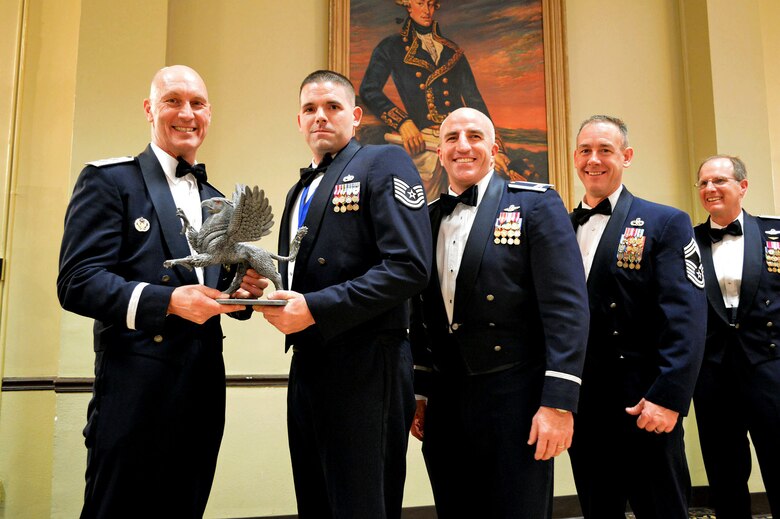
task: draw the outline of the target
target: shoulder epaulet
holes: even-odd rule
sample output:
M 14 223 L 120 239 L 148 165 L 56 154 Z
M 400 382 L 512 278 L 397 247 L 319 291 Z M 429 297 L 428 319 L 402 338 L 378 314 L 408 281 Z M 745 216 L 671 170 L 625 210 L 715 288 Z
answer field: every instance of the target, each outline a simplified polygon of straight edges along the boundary
M 779 220 L 780 220 L 780 215 L 758 215 L 758 218 L 766 219 Z
M 547 184 L 531 182 L 523 181 L 513 181 L 508 184 L 509 189 L 530 191 L 539 192 L 545 192 L 553 186 L 552 184 Z
M 118 164 L 130 162 L 134 160 L 134 156 L 124 156 L 122 157 L 118 157 L 102 159 L 85 163 L 86 165 L 90 165 L 96 167 L 101 167 Z

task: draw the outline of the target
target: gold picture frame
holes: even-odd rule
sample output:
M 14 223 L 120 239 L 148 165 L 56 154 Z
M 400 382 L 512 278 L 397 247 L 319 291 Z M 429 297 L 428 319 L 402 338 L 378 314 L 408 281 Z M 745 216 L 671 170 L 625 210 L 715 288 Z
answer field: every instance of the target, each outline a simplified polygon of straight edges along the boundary
M 572 207 L 573 192 L 571 171 L 572 167 L 569 140 L 569 108 L 567 63 L 565 35 L 565 0 L 541 0 L 542 14 L 544 65 L 545 102 L 547 129 L 547 153 L 549 182 L 553 184 L 568 208 Z M 330 0 L 329 11 L 329 50 L 328 67 L 349 77 L 350 59 L 350 0 Z

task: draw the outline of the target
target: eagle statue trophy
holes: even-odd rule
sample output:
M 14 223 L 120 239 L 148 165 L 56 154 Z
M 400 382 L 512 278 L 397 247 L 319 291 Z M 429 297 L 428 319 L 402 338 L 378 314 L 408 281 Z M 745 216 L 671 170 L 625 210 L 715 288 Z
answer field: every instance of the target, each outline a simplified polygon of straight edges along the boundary
M 168 269 L 180 264 L 191 271 L 194 267 L 204 267 L 216 264 L 237 265 L 236 273 L 230 287 L 223 292 L 232 293 L 238 289 L 245 273 L 250 267 L 271 281 L 277 290 L 282 289 L 282 281 L 273 261 L 293 261 L 297 255 L 301 241 L 307 232 L 307 227 L 300 227 L 291 243 L 289 256 L 281 256 L 244 242 L 256 241 L 269 234 L 273 223 L 272 209 L 262 189 L 237 184 L 232 201 L 222 197 L 215 197 L 202 201 L 201 206 L 207 208 L 209 214 L 199 231 L 193 228 L 181 208 L 177 208 L 177 214 L 183 221 L 182 234 L 185 234 L 190 245 L 196 253 L 183 258 L 168 260 L 162 264 Z

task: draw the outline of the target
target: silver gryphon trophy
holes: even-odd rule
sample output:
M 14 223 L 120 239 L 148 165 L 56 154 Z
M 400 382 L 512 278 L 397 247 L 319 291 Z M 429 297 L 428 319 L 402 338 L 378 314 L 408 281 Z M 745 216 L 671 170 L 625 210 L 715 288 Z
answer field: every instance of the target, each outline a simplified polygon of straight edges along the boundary
M 162 265 L 168 269 L 180 264 L 191 271 L 194 267 L 204 267 L 217 264 L 237 265 L 236 273 L 231 284 L 224 292 L 231 294 L 237 290 L 247 269 L 251 267 L 262 276 L 271 281 L 277 290 L 282 289 L 282 281 L 273 261 L 293 261 L 297 255 L 301 241 L 307 232 L 307 227 L 300 227 L 290 246 L 290 256 L 280 256 L 245 242 L 256 241 L 269 234 L 273 223 L 272 209 L 263 191 L 256 186 L 253 188 L 237 183 L 232 201 L 222 197 L 215 197 L 202 201 L 201 206 L 208 209 L 209 214 L 199 231 L 193 228 L 181 208 L 177 208 L 177 214 L 183 221 L 182 234 L 186 234 L 187 240 L 196 254 L 177 259 L 167 260 Z M 241 304 L 238 299 L 217 301 Z

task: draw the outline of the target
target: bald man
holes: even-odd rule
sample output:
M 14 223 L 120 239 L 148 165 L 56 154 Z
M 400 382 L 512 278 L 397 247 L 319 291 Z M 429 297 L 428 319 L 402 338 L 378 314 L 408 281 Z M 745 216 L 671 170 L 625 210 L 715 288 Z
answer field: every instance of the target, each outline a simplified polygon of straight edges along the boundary
M 199 74 L 187 66 L 172 66 L 159 70 L 152 80 L 150 95 L 142 104 L 151 128 L 152 142 L 140 155 L 89 162 L 79 176 L 66 214 L 57 285 L 59 299 L 64 309 L 94 319 L 95 382 L 84 433 L 88 449 L 85 500 L 81 518 L 168 517 L 201 518 L 209 496 L 224 425 L 225 379 L 219 314 L 242 310 L 243 306 L 218 304 L 213 299 L 228 296 L 218 289 L 227 287 L 231 276 L 218 265 L 190 272 L 181 267 L 163 268 L 163 261 L 191 254 L 176 209 L 181 207 L 196 228 L 202 223 L 201 200 L 222 195 L 206 181 L 204 169 L 194 167 L 197 151 L 208 133 L 211 111 L 206 87 Z
M 459 108 L 443 120 L 438 155 L 449 179 L 449 191 L 429 205 L 434 250 L 431 281 L 416 303 L 412 331 L 416 394 L 420 395 L 411 434 L 421 440 L 439 518 L 480 517 L 515 519 L 542 519 L 551 517 L 553 488 L 553 460 L 572 444 L 573 413 L 577 408 L 587 334 L 588 310 L 584 273 L 578 257 L 575 236 L 562 201 L 550 185 L 525 182 L 509 182 L 494 173 L 497 150 L 493 125 L 486 115 L 472 108 Z

